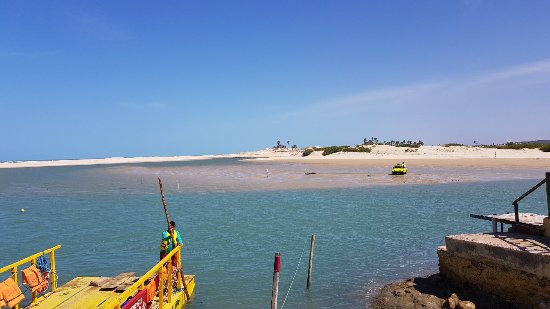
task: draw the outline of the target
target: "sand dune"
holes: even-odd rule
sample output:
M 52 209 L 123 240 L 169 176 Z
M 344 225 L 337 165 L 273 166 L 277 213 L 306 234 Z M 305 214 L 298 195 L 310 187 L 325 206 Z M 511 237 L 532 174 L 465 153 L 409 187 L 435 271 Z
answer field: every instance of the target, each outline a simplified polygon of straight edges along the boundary
M 451 147 L 435 146 L 423 146 L 416 149 L 381 145 L 377 145 L 368 153 L 341 152 L 325 156 L 319 150 L 306 157 L 302 157 L 302 152 L 296 151 L 275 151 L 271 149 L 246 154 L 255 160 L 288 162 L 317 163 L 344 165 L 379 166 L 388 166 L 403 161 L 416 166 L 435 166 L 478 167 L 542 167 L 550 169 L 550 153 L 541 151 L 537 149 L 524 149 L 520 150 L 455 146 Z
M 414 159 L 468 159 L 473 158 L 477 159 L 486 158 L 525 159 L 550 158 L 550 152 L 545 153 L 537 149 L 520 149 L 522 150 L 487 148 L 460 146 L 445 147 L 441 146 L 424 146 L 417 148 L 398 147 L 382 145 L 371 146 L 371 153 L 353 152 L 341 152 L 326 156 L 322 156 L 322 151 L 317 151 L 302 159 L 306 160 L 317 159 L 329 160 L 340 159 L 405 159 L 409 160 Z M 250 153 L 245 153 L 253 156 L 266 157 L 269 159 L 283 159 L 301 157 L 302 153 L 298 151 L 275 151 L 272 149 L 267 149 L 262 151 Z

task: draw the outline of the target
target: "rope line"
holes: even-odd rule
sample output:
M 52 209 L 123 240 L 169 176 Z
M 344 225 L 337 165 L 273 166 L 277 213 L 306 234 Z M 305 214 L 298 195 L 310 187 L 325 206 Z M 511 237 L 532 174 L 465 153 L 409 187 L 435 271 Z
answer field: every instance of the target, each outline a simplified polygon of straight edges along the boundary
M 301 262 L 306 246 L 307 242 L 307 238 L 304 243 L 303 249 L 297 266 L 292 280 L 291 282 L 288 290 L 281 306 L 281 309 L 283 309 L 284 306 L 291 289 Z

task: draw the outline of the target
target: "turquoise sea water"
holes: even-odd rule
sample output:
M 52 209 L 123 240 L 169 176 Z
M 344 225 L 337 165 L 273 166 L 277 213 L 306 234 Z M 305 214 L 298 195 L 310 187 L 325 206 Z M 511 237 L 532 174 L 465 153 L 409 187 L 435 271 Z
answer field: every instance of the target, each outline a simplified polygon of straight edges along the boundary
M 142 274 L 157 262 L 160 235 L 165 226 L 165 219 L 158 189 L 157 176 L 162 177 L 169 210 L 184 238 L 183 262 L 185 272 L 197 276 L 195 301 L 187 308 L 268 308 L 270 304 L 274 252 L 279 251 L 282 256 L 279 304 L 280 309 L 302 255 L 302 259 L 284 308 L 365 308 L 378 288 L 392 280 L 437 272 L 437 246 L 444 244 L 444 236 L 450 234 L 490 231 L 490 222 L 468 218 L 470 213 L 500 213 L 512 211 L 511 202 L 545 176 L 542 172 L 531 179 L 422 185 L 398 184 L 388 185 L 310 188 L 258 185 L 259 182 L 285 182 L 276 175 L 284 167 L 265 163 L 251 169 L 263 171 L 255 176 L 249 172 L 254 164 L 232 160 L 212 160 L 195 162 L 15 169 L 0 170 L 0 265 L 6 265 L 26 256 L 58 244 L 63 245 L 56 256 L 60 283 L 64 283 L 76 276 L 112 276 L 121 272 L 132 271 Z M 520 204 L 521 211 L 546 214 L 546 199 L 542 189 Z M 305 290 L 310 234 L 316 234 L 312 288 Z M 262 174 L 266 167 L 270 169 L 271 178 Z

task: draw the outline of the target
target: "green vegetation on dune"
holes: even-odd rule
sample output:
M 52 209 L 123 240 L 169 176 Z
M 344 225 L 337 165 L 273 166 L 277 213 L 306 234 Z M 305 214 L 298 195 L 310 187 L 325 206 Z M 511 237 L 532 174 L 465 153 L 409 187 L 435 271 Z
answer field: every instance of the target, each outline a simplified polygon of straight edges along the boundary
M 371 152 L 371 149 L 366 147 L 358 146 L 354 147 L 346 146 L 330 146 L 326 147 L 317 147 L 309 148 L 303 151 L 302 156 L 308 156 L 315 151 L 323 151 L 322 155 L 325 156 L 335 153 L 340 152 L 364 152 L 368 153 Z
M 322 155 L 324 156 L 339 152 L 371 152 L 371 149 L 369 148 L 358 146 L 359 147 L 341 146 L 330 146 L 324 148 L 323 151 Z
M 374 137 L 370 138 L 372 139 L 367 140 L 367 138 L 364 138 L 363 143 L 363 145 L 385 145 L 398 147 L 419 148 L 419 147 L 424 145 L 424 142 L 420 140 L 419 141 L 405 140 L 400 141 L 396 140 L 386 141 L 380 141 L 378 138 Z
M 403 144 L 397 144 L 393 146 L 398 147 L 416 148 L 419 148 L 421 145 L 417 143 L 408 144 L 410 143 L 407 143 Z
M 509 142 L 503 145 L 496 146 L 496 148 L 501 149 L 526 149 L 524 148 L 531 149 L 535 149 L 545 147 L 550 145 L 548 144 L 544 144 L 525 142 Z

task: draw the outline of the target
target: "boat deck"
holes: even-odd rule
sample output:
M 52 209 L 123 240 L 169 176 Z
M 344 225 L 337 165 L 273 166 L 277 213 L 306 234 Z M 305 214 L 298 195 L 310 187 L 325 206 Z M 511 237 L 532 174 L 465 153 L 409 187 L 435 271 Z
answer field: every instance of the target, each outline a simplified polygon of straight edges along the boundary
M 57 289 L 54 293 L 48 293 L 37 300 L 37 304 L 31 306 L 33 308 L 39 309 L 46 308 L 102 308 L 118 297 L 123 292 L 135 282 L 139 279 L 132 273 L 123 273 L 113 277 L 77 277 L 73 279 Z M 193 292 L 195 281 L 195 275 L 185 275 L 185 281 L 191 295 Z M 177 298 L 186 299 L 183 291 L 178 292 L 174 292 L 173 297 Z
M 470 213 L 470 217 L 480 219 L 491 221 L 494 217 L 498 223 L 499 222 L 507 224 L 515 224 L 515 213 L 508 213 L 504 214 L 483 215 L 471 214 Z M 541 227 L 543 224 L 543 220 L 546 216 L 538 214 L 530 213 L 519 213 L 519 222 L 523 224 L 527 224 L 536 227 Z
M 500 231 L 504 232 L 503 224 L 507 224 L 513 227 L 508 231 L 513 232 L 525 233 L 536 235 L 543 235 L 543 221 L 546 216 L 538 214 L 530 213 L 518 213 L 519 223 L 515 223 L 515 213 L 506 213 L 504 214 L 496 214 L 488 215 L 470 214 L 470 217 L 490 221 L 494 220 L 501 225 Z

